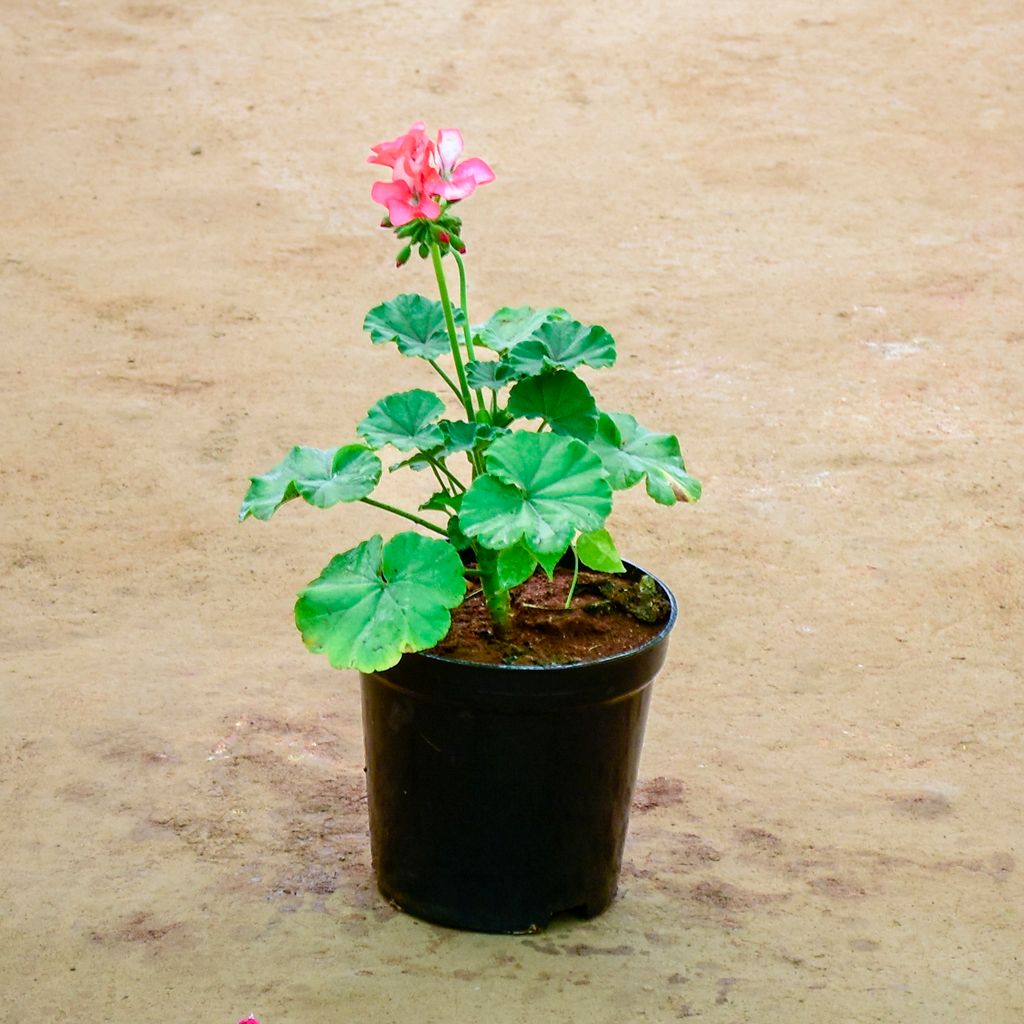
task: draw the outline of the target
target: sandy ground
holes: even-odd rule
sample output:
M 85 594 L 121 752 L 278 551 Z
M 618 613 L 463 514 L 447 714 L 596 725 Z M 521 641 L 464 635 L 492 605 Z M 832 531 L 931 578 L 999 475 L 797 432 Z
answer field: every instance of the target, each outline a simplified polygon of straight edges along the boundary
M 640 3 L 284 0 L 162 3 L 145 0 L 5 0 L 0 23 L 2 634 L 0 921 L 0 1021 L 234 1021 L 252 1011 L 266 1024 L 481 1021 L 958 1022 L 1023 1020 L 1021 498 L 1024 371 L 1024 19 L 1015 1 Z M 269 468 L 292 443 L 342 444 L 380 391 L 424 384 L 421 367 L 370 346 L 359 327 L 368 307 L 402 290 L 431 290 L 424 265 L 392 268 L 393 242 L 377 229 L 365 149 L 419 118 L 460 128 L 500 177 L 465 205 L 474 309 L 559 303 L 617 335 L 620 372 L 591 377 L 602 404 L 676 431 L 707 495 L 697 507 L 662 510 L 631 491 L 613 519 L 626 554 L 665 577 L 681 598 L 683 617 L 656 691 L 619 902 L 601 919 L 518 939 L 454 933 L 402 917 L 377 898 L 369 871 L 356 679 L 305 653 L 289 617 L 294 593 L 337 551 L 390 524 L 365 507 L 347 515 L 292 506 L 271 524 L 234 522 L 248 474 Z

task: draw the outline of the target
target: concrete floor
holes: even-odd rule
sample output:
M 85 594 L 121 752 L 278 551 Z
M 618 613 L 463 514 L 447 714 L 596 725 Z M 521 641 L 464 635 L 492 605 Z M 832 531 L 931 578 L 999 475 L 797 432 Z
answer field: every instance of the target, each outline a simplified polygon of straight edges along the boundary
M 184 0 L 7 0 L 0 30 L 0 248 L 2 733 L 0 748 L 0 1022 L 200 1021 L 232 1024 L 251 1012 L 264 1023 L 702 1020 L 713 1022 L 1015 1022 L 1024 1018 L 1021 976 L 1021 498 L 1024 365 L 1024 24 L 1019 3 L 946 0 L 751 3 L 409 2 Z M 374 512 L 287 508 L 272 524 L 234 523 L 248 475 L 273 465 L 292 444 L 339 445 L 383 390 L 424 385 L 421 368 L 370 345 L 359 329 L 366 309 L 400 291 L 431 289 L 422 264 L 393 269 L 393 241 L 378 229 L 366 150 L 419 118 L 464 130 L 469 153 L 487 158 L 499 177 L 464 205 L 473 309 L 559 304 L 617 336 L 620 366 L 591 378 L 600 403 L 676 433 L 707 493 L 699 506 L 664 510 L 629 491 L 611 520 L 624 553 L 670 582 L 683 613 L 653 704 L 619 900 L 604 917 L 521 938 L 451 933 L 397 914 L 374 893 L 367 846 L 357 680 L 306 654 L 290 620 L 293 596 L 332 555 L 388 524 Z

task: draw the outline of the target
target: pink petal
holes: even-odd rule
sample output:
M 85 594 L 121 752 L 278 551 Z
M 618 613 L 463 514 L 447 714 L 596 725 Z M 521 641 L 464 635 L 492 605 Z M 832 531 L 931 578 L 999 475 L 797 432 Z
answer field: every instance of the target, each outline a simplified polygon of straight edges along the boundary
M 419 215 L 431 220 L 437 219 L 441 212 L 439 205 L 431 197 L 424 195 L 421 198 L 417 208 Z
M 455 170 L 454 176 L 457 180 L 461 176 L 471 176 L 477 186 L 494 181 L 496 176 L 488 164 L 480 158 L 469 158 L 461 163 Z
M 472 194 L 478 185 L 489 183 L 495 179 L 494 173 L 486 163 L 478 158 L 470 158 L 455 167 L 450 180 L 442 182 L 437 194 L 448 201 L 456 201 L 466 198 Z
M 390 201 L 401 200 L 408 201 L 412 194 L 411 190 L 406 182 L 398 181 L 391 182 L 375 182 L 371 189 L 371 198 L 376 202 L 386 206 Z
M 437 150 L 440 163 L 440 172 L 443 177 L 448 177 L 462 153 L 464 146 L 463 138 L 461 132 L 456 129 L 442 129 L 438 131 L 437 142 Z
M 367 163 L 378 164 L 392 168 L 402 152 L 404 136 L 390 142 L 383 142 L 371 147 L 371 156 L 367 158 Z
M 444 189 L 448 183 L 432 168 L 423 178 L 421 184 L 421 190 L 423 194 L 430 196 L 440 196 L 444 197 Z
M 371 196 L 374 201 L 386 207 L 392 224 L 397 227 L 409 222 L 415 215 L 414 209 L 411 204 L 412 192 L 407 183 L 400 182 L 375 182 L 371 189 Z
M 417 209 L 407 202 L 400 200 L 388 201 L 387 206 L 389 219 L 393 227 L 401 227 L 416 218 L 417 214 Z
M 371 190 L 371 198 L 387 208 L 391 224 L 398 228 L 418 217 L 434 220 L 440 215 L 440 206 L 426 194 L 420 194 L 419 199 L 405 181 L 375 182 Z
M 384 142 L 371 147 L 372 156 L 368 158 L 368 162 L 394 168 L 396 162 L 406 153 L 413 149 L 424 136 L 425 128 L 424 122 L 417 121 L 411 126 L 408 132 L 397 137 L 393 140 Z

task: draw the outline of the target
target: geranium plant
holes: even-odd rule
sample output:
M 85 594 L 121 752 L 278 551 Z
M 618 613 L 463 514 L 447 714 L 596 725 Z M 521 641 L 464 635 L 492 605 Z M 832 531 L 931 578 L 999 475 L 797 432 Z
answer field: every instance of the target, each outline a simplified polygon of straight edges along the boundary
M 497 632 L 508 631 L 514 609 L 509 593 L 539 570 L 550 577 L 563 557 L 602 573 L 625 569 L 606 525 L 614 493 L 644 481 L 648 495 L 663 506 L 699 499 L 701 486 L 686 470 L 675 435 L 649 431 L 627 413 L 602 411 L 578 370 L 610 368 L 617 358 L 614 338 L 604 327 L 580 322 L 562 308 L 502 307 L 480 324 L 470 320 L 459 204 L 496 177 L 483 159 L 464 159 L 461 132 L 443 128 L 433 140 L 418 122 L 403 135 L 373 147 L 369 162 L 389 168 L 392 180 L 374 183 L 371 197 L 388 210 L 382 224 L 400 239 L 399 268 L 415 254 L 431 264 L 439 299 L 406 292 L 371 309 L 363 322 L 373 344 L 394 344 L 401 355 L 424 361 L 439 381 L 443 396 L 421 387 L 388 395 L 374 404 L 356 428 L 357 441 L 330 449 L 296 447 L 271 471 L 252 478 L 238 517 L 267 520 L 284 504 L 298 497 L 319 508 L 359 501 L 400 517 L 417 527 L 384 540 L 380 533 L 337 555 L 299 595 L 295 620 L 309 650 L 326 654 L 333 666 L 371 672 L 390 668 L 406 653 L 430 648 L 445 637 L 470 582 L 482 591 Z M 388 470 L 416 470 L 431 483 L 416 511 L 371 498 L 382 476 L 381 451 L 398 451 Z M 448 271 L 458 278 L 457 300 L 449 288 Z

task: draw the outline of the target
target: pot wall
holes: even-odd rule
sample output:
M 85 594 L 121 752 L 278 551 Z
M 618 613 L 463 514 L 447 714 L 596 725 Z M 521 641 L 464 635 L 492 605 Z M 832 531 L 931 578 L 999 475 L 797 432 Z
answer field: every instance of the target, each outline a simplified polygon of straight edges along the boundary
M 476 665 L 423 654 L 406 655 L 394 669 L 361 677 L 372 853 L 379 889 L 395 905 L 422 918 L 454 927 L 491 932 L 522 932 L 542 929 L 555 914 L 570 911 L 588 918 L 605 909 L 615 895 L 653 678 L 663 662 L 676 611 L 673 599 L 671 618 L 658 637 L 634 651 L 590 663 L 552 667 Z

